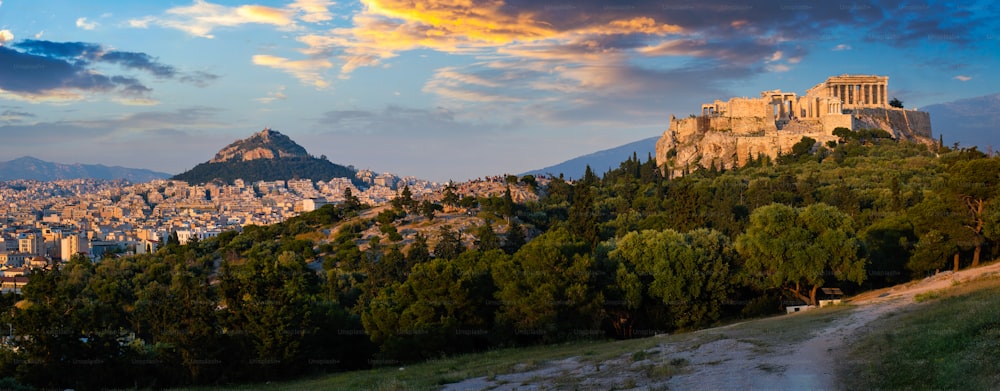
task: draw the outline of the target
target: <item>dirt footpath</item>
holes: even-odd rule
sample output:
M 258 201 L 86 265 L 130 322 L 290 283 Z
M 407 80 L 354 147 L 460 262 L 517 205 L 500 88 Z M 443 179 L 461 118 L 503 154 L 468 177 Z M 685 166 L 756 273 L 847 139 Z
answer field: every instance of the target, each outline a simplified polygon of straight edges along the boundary
M 915 295 L 948 288 L 955 284 L 992 274 L 1000 274 L 1000 263 L 955 273 L 947 272 L 922 280 L 863 294 L 848 300 L 853 305 L 839 308 L 814 310 L 813 315 L 805 316 L 801 313 L 703 330 L 685 335 L 675 336 L 651 349 L 598 362 L 580 356 L 549 362 L 510 374 L 470 379 L 445 386 L 443 390 L 546 390 L 550 389 L 721 390 L 826 390 L 841 388 L 836 377 L 838 364 L 846 355 L 847 342 L 866 332 L 868 323 L 887 314 L 900 311 L 913 304 Z

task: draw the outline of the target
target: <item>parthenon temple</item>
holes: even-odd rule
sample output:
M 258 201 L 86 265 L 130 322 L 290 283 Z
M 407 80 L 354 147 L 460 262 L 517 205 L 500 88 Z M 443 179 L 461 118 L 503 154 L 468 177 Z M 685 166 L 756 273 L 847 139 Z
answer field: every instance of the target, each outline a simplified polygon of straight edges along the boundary
M 726 116 L 735 117 L 763 117 L 774 122 L 778 130 L 793 120 L 822 120 L 825 116 L 849 114 L 852 109 L 869 108 L 888 108 L 888 77 L 873 75 L 842 75 L 833 76 L 809 89 L 804 97 L 792 92 L 784 92 L 779 89 L 760 92 L 760 98 L 733 98 L 728 101 L 717 101 L 701 105 L 701 115 L 708 117 Z
M 759 97 L 735 97 L 725 101 L 719 100 L 701 105 L 699 114 L 684 118 L 671 117 L 669 126 L 657 144 L 657 163 L 667 171 L 680 172 L 681 168 L 699 164 L 706 167 L 714 163 L 730 167 L 743 165 L 748 157 L 762 154 L 775 157 L 783 151 L 787 151 L 804 137 L 810 137 L 822 145 L 839 139 L 832 135 L 834 129 L 841 127 L 849 129 L 878 128 L 889 132 L 893 138 L 924 143 L 932 143 L 929 113 L 891 106 L 887 75 L 845 75 L 831 77 L 807 90 L 804 96 L 776 89 L 761 92 Z

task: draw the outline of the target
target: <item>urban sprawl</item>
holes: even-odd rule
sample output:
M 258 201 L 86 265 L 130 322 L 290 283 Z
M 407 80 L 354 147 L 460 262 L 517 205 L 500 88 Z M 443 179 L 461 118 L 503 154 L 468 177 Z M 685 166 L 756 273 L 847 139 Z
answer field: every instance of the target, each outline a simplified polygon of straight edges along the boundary
M 314 210 L 328 203 L 343 202 L 346 188 L 363 203 L 377 205 L 390 201 L 405 184 L 415 196 L 434 192 L 440 184 L 411 177 L 400 178 L 388 173 L 378 175 L 368 170 L 357 171 L 357 180 L 364 184 L 359 190 L 348 177 L 315 182 L 309 179 L 247 183 L 237 179 L 232 184 L 212 183 L 201 185 L 190 185 L 183 181 L 163 180 L 134 184 L 121 180 L 76 179 L 45 182 L 22 180 L 0 182 L 0 269 L 3 292 L 18 291 L 27 281 L 27 272 L 33 268 L 50 268 L 79 254 L 93 260 L 112 255 L 139 254 L 156 251 L 174 232 L 181 243 L 213 237 L 224 231 L 239 230 L 244 226 L 273 224 L 302 213 Z

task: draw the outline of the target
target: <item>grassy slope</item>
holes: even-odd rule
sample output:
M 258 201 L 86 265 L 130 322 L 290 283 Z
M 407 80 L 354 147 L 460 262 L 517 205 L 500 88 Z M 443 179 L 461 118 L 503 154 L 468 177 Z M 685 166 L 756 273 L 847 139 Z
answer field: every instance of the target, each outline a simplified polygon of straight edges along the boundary
M 900 313 L 893 313 L 866 326 L 866 335 L 852 341 L 848 349 L 850 355 L 840 373 L 847 389 L 991 389 L 1000 382 L 1000 278 L 995 276 L 920 295 L 921 303 Z M 314 378 L 287 382 L 246 385 L 232 388 L 244 390 L 313 389 L 372 390 L 414 390 L 439 389 L 441 385 L 467 379 L 530 371 L 549 362 L 577 356 L 580 361 L 601 362 L 627 356 L 634 358 L 664 343 L 677 344 L 693 349 L 702 344 L 725 338 L 731 338 L 751 343 L 764 351 L 805 340 L 817 329 L 848 314 L 852 306 L 837 306 L 797 314 L 750 321 L 696 332 L 623 341 L 584 341 L 545 346 L 499 350 L 440 359 L 423 363 L 325 375 Z
M 378 368 L 371 370 L 336 373 L 313 378 L 287 382 L 243 385 L 231 389 L 250 390 L 268 390 L 291 389 L 318 390 L 334 389 L 341 390 L 428 390 L 439 389 L 442 385 L 476 377 L 488 377 L 517 372 L 525 372 L 541 367 L 544 363 L 574 357 L 586 362 L 601 362 L 629 355 L 634 361 L 637 354 L 642 354 L 664 343 L 679 344 L 693 350 L 703 344 L 727 338 L 733 338 L 756 345 L 759 349 L 766 350 L 807 339 L 813 331 L 846 314 L 852 307 L 847 305 L 820 309 L 788 316 L 781 316 L 739 323 L 727 326 L 687 333 L 621 341 L 582 341 L 535 347 L 504 349 L 445 358 L 411 365 Z M 219 388 L 193 388 L 198 391 Z
M 1000 382 L 1000 311 L 1000 278 L 995 276 L 916 296 L 921 303 L 902 313 L 893 314 L 870 324 L 868 333 L 852 343 L 850 357 L 841 377 L 845 381 L 846 389 L 995 389 Z

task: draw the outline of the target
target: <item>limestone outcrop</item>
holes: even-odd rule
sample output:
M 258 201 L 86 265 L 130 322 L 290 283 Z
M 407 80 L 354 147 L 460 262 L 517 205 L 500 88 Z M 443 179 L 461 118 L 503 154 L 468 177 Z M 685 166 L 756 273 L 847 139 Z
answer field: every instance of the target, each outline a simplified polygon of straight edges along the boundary
M 307 151 L 288 137 L 276 131 L 266 128 L 246 139 L 239 140 L 220 150 L 209 163 L 216 163 L 234 161 L 249 161 L 259 159 L 269 159 L 295 157 L 309 157 Z
M 710 104 L 703 104 L 701 114 L 679 119 L 671 115 L 669 127 L 656 144 L 656 161 L 666 175 L 678 175 L 685 171 L 713 165 L 730 168 L 744 165 L 751 156 L 765 155 L 774 158 L 788 151 L 805 136 L 814 139 L 820 144 L 839 139 L 831 133 L 839 126 L 853 130 L 875 128 L 886 130 L 896 139 L 933 144 L 929 113 L 888 106 L 886 89 L 888 78 L 883 76 L 861 76 L 843 75 L 830 78 L 809 90 L 806 96 L 775 90 L 762 92 L 760 98 L 733 98 L 725 102 L 717 100 Z

